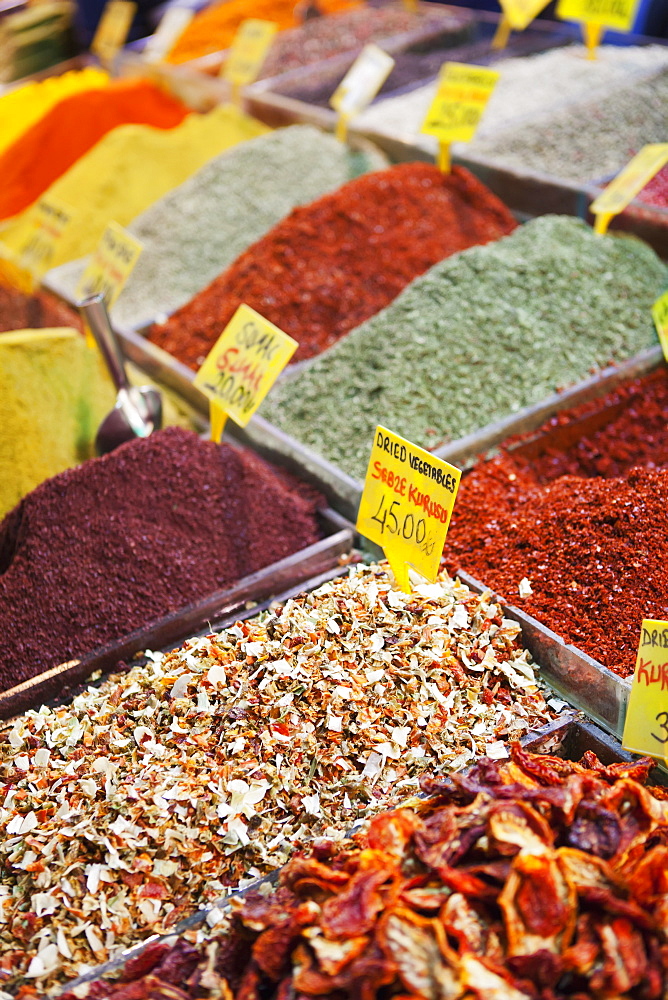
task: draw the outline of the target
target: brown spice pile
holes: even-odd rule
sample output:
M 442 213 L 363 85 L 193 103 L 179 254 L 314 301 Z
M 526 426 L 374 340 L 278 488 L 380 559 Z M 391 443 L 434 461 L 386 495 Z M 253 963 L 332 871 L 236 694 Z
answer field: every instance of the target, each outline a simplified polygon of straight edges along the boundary
M 0 782 L 4 782 L 4 800 L 0 805 L 0 982 L 12 987 L 27 978 L 42 990 L 73 976 L 130 943 L 167 928 L 244 877 L 256 876 L 282 864 L 296 845 L 316 835 L 339 836 L 356 821 L 407 798 L 425 771 L 457 769 L 482 752 L 507 757 L 506 742 L 551 719 L 563 703 L 547 704 L 526 653 L 518 645 L 516 623 L 503 620 L 499 607 L 446 577 L 406 594 L 396 591 L 386 567 L 354 567 L 347 576 L 291 601 L 272 615 L 187 644 L 85 691 L 67 708 L 34 710 L 0 727 Z

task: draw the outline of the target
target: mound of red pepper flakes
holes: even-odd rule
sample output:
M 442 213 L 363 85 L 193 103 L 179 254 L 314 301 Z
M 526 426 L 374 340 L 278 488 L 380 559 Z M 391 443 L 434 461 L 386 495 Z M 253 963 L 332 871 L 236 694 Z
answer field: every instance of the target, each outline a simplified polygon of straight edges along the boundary
M 655 471 L 668 467 L 668 374 L 663 367 L 649 375 L 624 384 L 603 398 L 555 415 L 537 434 L 538 449 L 525 450 L 521 440 L 510 441 L 499 456 L 479 464 L 462 480 L 443 557 L 451 570 L 464 569 L 623 677 L 633 673 L 641 618 L 665 618 L 668 614 L 668 593 L 663 566 L 667 529 L 662 509 L 668 484 L 668 473 Z M 631 474 L 632 469 L 641 465 L 654 472 Z
M 304 207 L 299 207 L 239 257 L 235 263 L 165 322 L 152 328 L 148 338 L 192 368 L 198 368 L 239 305 L 248 304 L 299 342 L 293 363 L 319 354 L 355 327 L 387 306 L 411 281 L 444 258 L 472 246 L 492 242 L 517 228 L 511 212 L 469 172 L 456 166 L 448 176 L 429 163 L 406 163 L 360 177 Z
M 226 922 L 226 933 L 195 947 L 182 938 L 173 946 L 158 941 L 126 965 L 120 983 L 95 982 L 87 996 L 114 999 L 221 997 L 231 1000 L 300 998 L 461 1000 L 577 1000 L 626 997 L 649 1000 L 665 997 L 668 984 L 668 803 L 662 790 L 644 788 L 652 761 L 605 766 L 589 751 L 580 763 L 527 753 L 514 743 L 510 762 L 480 761 L 469 773 L 422 780 L 432 797 L 374 817 L 365 833 L 339 845 L 321 841 L 310 853 L 293 858 L 282 871 L 278 890 L 249 895 Z M 64 1000 L 81 1000 L 80 991 L 64 994 Z

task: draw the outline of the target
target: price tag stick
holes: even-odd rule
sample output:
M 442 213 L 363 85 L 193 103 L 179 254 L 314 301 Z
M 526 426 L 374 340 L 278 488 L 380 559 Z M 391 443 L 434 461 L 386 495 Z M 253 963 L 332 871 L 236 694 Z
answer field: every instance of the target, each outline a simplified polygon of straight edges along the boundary
M 220 443 L 227 419 L 227 414 L 215 399 L 210 399 L 209 403 L 210 423 L 211 432 L 210 434 L 211 440 L 216 443 Z
M 612 218 L 624 210 L 627 206 L 644 188 L 649 182 L 668 162 L 668 143 L 647 144 L 639 151 L 591 204 L 590 210 L 595 217 L 594 231 L 598 234 L 605 234 Z
M 496 31 L 491 43 L 491 48 L 497 50 L 505 48 L 508 43 L 512 29 L 510 22 L 506 16 L 502 15 Z
M 337 139 L 343 143 L 347 142 L 348 128 L 350 119 L 350 115 L 341 112 L 337 117 L 335 129 L 335 135 Z
M 418 573 L 432 583 L 436 578 L 461 475 L 459 470 L 379 425 L 376 430 L 357 519 L 357 528 L 360 533 L 382 547 L 400 588 L 410 593 L 409 567 L 413 567 Z
M 584 40 L 587 50 L 587 58 L 594 61 L 597 57 L 597 48 L 603 36 L 604 30 L 602 25 L 589 22 L 585 22 L 582 27 Z
M 450 143 L 442 141 L 439 141 L 439 147 L 438 160 L 437 164 L 439 169 L 445 174 L 451 173 L 451 162 Z

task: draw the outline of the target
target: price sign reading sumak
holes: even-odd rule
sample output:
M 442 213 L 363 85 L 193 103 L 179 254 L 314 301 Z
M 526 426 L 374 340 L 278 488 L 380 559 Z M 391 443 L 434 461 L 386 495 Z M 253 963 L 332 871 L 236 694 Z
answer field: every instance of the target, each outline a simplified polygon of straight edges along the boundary
M 652 314 L 656 329 L 666 362 L 668 362 L 668 292 L 666 292 L 655 302 L 652 308 Z
M 94 295 L 103 294 L 108 310 L 116 302 L 142 250 L 142 244 L 115 222 L 110 222 L 107 227 L 80 280 L 76 294 L 79 301 Z
M 566 20 L 579 21 L 624 32 L 631 32 L 640 0 L 559 0 L 556 10 L 557 17 Z
M 379 425 L 376 431 L 357 519 L 357 529 L 365 536 L 382 547 L 400 587 L 406 591 L 410 590 L 408 571 L 409 565 L 432 583 L 436 578 L 461 475 L 459 470 Z
M 444 65 L 441 71 L 437 93 L 430 107 L 421 129 L 423 133 L 434 135 L 442 142 L 450 143 L 457 141 L 468 142 L 473 138 L 486 106 L 500 75 L 497 71 L 478 66 L 449 62 Z
M 194 383 L 214 403 L 242 427 L 246 425 L 297 348 L 297 342 L 248 306 L 241 304 L 195 376 Z
M 659 620 L 643 620 L 637 658 L 622 739 L 623 747 L 627 750 L 660 758 L 665 760 L 668 753 L 668 622 Z

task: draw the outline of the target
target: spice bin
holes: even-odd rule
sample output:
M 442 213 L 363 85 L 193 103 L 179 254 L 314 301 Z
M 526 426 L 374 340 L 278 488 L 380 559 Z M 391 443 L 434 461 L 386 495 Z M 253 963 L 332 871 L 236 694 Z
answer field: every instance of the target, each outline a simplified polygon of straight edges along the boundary
M 579 761 L 585 753 L 594 753 L 604 767 L 620 762 L 631 763 L 632 755 L 622 749 L 619 744 L 593 724 L 570 716 L 565 716 L 559 720 L 529 734 L 521 740 L 523 748 L 533 753 L 555 755 L 565 760 Z M 265 885 L 275 885 L 280 874 L 280 870 L 264 878 L 251 881 L 244 889 L 201 910 L 186 920 L 171 934 L 155 938 L 128 949 L 115 959 L 93 969 L 64 986 L 64 991 L 75 990 L 78 996 L 86 996 L 86 987 L 101 979 L 116 978 L 130 960 L 139 958 L 144 952 L 156 945 L 173 945 L 183 933 L 199 929 L 203 940 L 216 934 L 216 925 L 221 922 L 230 911 L 231 898 L 241 898 Z M 666 785 L 666 774 L 656 769 L 650 773 L 650 783 L 656 785 Z M 194 941 L 192 932 L 188 940 Z

